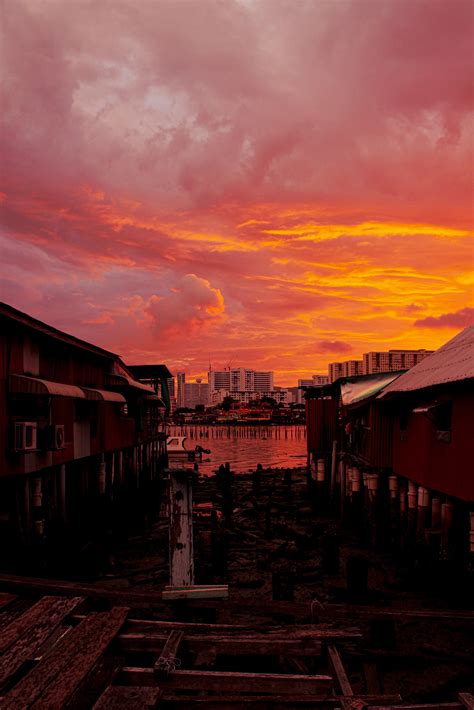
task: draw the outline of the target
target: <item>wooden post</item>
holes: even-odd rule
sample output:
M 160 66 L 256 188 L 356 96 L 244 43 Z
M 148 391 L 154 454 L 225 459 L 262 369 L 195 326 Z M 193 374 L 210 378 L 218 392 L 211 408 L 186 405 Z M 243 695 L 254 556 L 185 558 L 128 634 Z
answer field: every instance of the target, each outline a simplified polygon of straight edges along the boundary
M 417 487 L 415 483 L 408 481 L 408 496 L 407 531 L 407 540 L 408 546 L 414 542 L 416 526 L 417 502 Z
M 67 516 L 66 491 L 66 468 L 65 464 L 61 464 L 59 472 L 59 503 L 60 517 L 63 522 L 66 522 Z
M 377 508 L 378 500 L 379 478 L 378 473 L 371 473 L 367 475 L 367 485 L 369 501 L 369 516 L 371 531 L 371 536 L 372 544 L 375 545 L 378 540 L 377 518 L 378 512 Z
M 169 526 L 170 566 L 170 586 L 186 586 L 194 584 L 193 533 L 192 504 L 192 472 L 188 469 L 169 469 L 170 485 L 170 522 Z
M 432 528 L 437 529 L 441 528 L 441 499 L 437 497 L 433 497 L 431 503 L 431 524 Z
M 123 454 L 121 450 L 116 452 L 114 456 L 115 478 L 116 486 L 120 489 L 122 485 L 123 473 Z
M 417 528 L 417 536 L 419 541 L 424 541 L 424 534 L 427 524 L 428 513 L 430 502 L 430 495 L 429 490 L 421 486 L 418 489 L 417 505 L 418 503 Z
M 341 459 L 340 466 L 340 515 L 342 520 L 344 516 L 345 506 L 346 481 L 346 466 L 345 462 Z
M 24 482 L 24 533 L 27 540 L 30 538 L 31 533 L 32 523 L 30 501 L 30 479 L 27 477 L 25 477 Z
M 450 536 L 453 519 L 453 503 L 447 502 L 441 505 L 441 525 L 442 529 L 441 540 L 441 550 L 442 556 L 446 559 L 450 557 Z
M 336 479 L 337 457 L 337 440 L 333 441 L 331 463 L 331 472 L 330 487 L 330 491 L 331 501 L 334 501 L 336 484 Z
M 34 480 L 33 501 L 33 514 L 35 534 L 39 537 L 43 536 L 44 532 L 44 517 L 42 509 L 42 480 L 41 476 L 37 476 Z
M 397 545 L 399 540 L 399 503 L 398 480 L 397 475 L 389 475 L 390 519 L 390 541 L 392 545 Z
M 100 495 L 104 495 L 106 488 L 106 469 L 105 458 L 104 454 L 101 454 L 99 462 L 98 481 L 98 490 Z

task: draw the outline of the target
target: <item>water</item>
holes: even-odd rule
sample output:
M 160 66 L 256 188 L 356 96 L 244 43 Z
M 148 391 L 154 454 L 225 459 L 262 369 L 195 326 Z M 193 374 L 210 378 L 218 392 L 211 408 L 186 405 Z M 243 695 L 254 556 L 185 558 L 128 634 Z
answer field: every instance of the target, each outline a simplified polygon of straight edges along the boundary
M 256 467 L 257 463 L 261 463 L 263 467 L 292 467 L 306 465 L 306 429 L 305 425 L 281 426 L 217 426 L 187 425 L 185 426 L 171 426 L 169 434 L 189 437 L 185 443 L 187 449 L 193 449 L 198 444 L 212 452 L 208 455 L 203 454 L 203 461 L 199 463 L 199 472 L 205 474 L 212 474 L 221 463 L 229 462 L 234 472 L 246 472 Z

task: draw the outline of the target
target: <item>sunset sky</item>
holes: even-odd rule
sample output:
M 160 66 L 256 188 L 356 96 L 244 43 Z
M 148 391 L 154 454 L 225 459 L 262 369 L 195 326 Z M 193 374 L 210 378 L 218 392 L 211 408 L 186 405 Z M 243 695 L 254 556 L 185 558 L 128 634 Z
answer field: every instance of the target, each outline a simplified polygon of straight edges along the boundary
M 16 0 L 2 0 L 1 170 L 0 299 L 29 314 L 122 355 L 128 364 L 163 362 L 192 376 L 229 364 L 276 370 L 276 384 L 291 385 L 299 378 L 325 371 L 329 361 L 360 358 L 362 352 L 373 349 L 438 347 L 473 320 L 474 2 L 468 0 Z

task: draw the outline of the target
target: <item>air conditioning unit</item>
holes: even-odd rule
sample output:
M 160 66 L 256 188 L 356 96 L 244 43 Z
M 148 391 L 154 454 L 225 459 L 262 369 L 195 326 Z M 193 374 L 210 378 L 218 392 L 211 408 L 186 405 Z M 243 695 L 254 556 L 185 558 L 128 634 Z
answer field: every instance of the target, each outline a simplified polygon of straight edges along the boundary
M 51 428 L 51 449 L 58 450 L 65 448 L 65 425 L 53 425 Z
M 32 451 L 37 449 L 37 439 L 38 427 L 37 422 L 15 422 L 14 427 L 14 447 L 15 451 Z

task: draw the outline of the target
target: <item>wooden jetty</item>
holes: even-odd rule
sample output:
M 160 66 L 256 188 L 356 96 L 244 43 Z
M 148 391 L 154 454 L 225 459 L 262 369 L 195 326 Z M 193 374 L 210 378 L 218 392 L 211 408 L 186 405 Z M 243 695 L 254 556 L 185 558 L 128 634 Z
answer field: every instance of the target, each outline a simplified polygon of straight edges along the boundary
M 399 694 L 382 694 L 376 680 L 376 667 L 367 672 L 365 693 L 355 692 L 347 659 L 351 659 L 350 649 L 361 640 L 361 634 L 356 629 L 317 624 L 297 624 L 283 627 L 267 625 L 252 629 L 251 625 L 213 624 L 161 620 L 149 610 L 141 614 L 125 605 L 115 605 L 114 595 L 107 601 L 103 597 L 99 604 L 87 597 L 55 594 L 30 599 L 3 591 L 0 595 L 0 708 L 7 710 L 22 708 L 48 709 L 92 707 L 96 710 L 162 708 L 278 708 L 364 708 L 394 710 L 402 704 Z M 456 702 L 405 706 L 408 710 L 430 710 L 435 707 L 457 710 L 474 707 L 473 695 L 460 693 Z M 242 661 L 249 659 L 255 669 L 273 664 L 271 671 L 253 672 L 242 670 Z

